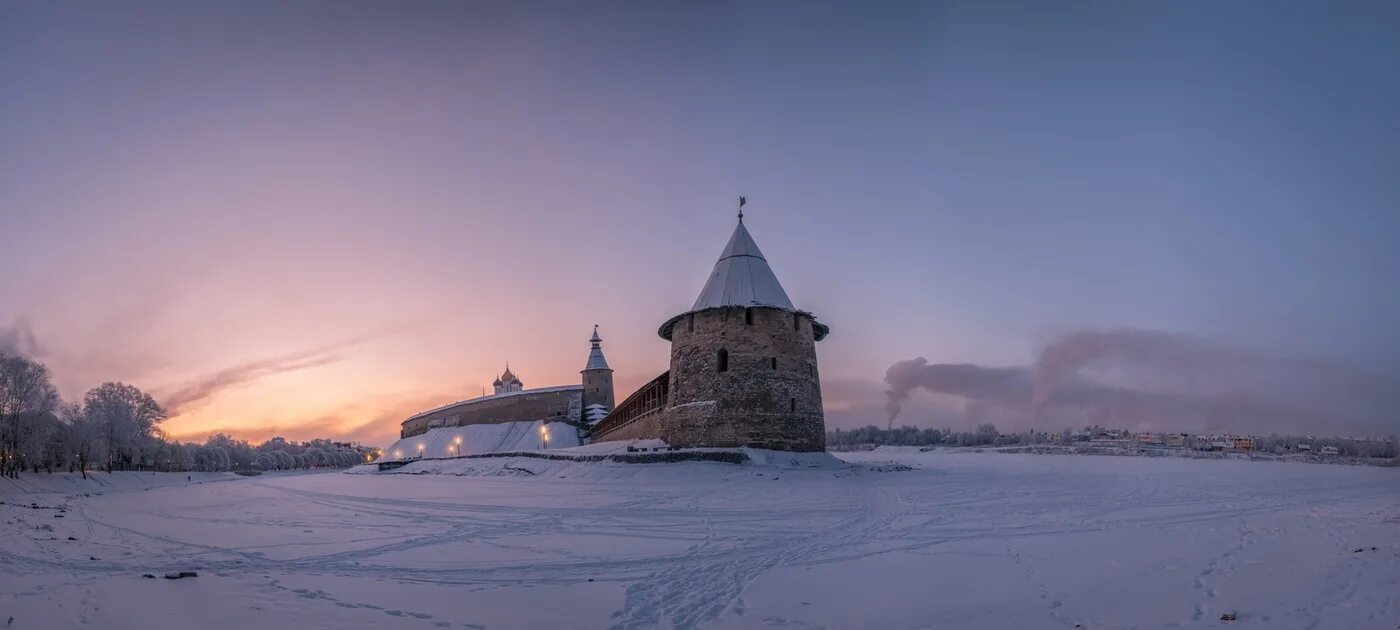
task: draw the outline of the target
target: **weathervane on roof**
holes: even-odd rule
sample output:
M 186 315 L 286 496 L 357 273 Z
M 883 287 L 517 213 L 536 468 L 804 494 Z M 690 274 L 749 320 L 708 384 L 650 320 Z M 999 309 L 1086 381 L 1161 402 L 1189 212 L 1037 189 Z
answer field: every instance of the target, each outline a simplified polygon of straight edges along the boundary
M 738 217 L 739 223 L 742 223 L 743 216 L 743 208 L 746 203 L 746 198 L 740 195 L 738 205 L 739 210 L 738 213 Z

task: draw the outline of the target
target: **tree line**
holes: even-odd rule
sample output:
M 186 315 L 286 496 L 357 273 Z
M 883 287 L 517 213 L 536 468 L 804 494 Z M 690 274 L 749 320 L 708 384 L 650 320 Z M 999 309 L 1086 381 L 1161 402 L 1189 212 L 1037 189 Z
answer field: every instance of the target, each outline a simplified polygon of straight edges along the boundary
M 904 426 L 885 429 L 873 425 L 847 430 L 837 429 L 827 434 L 828 445 L 841 446 L 883 445 L 922 446 L 946 445 L 951 446 L 979 446 L 1048 443 L 1054 439 L 1052 435 L 1033 431 L 1024 434 L 1002 435 L 993 424 L 981 424 L 971 431 L 959 431 Z
M 63 402 L 52 382 L 47 366 L 30 358 L 0 353 L 0 476 L 16 477 L 23 471 L 66 471 L 86 473 L 94 470 L 223 471 L 248 469 L 273 470 L 352 465 L 363 460 L 363 452 L 322 438 L 299 444 L 275 437 L 255 446 L 223 434 L 211 435 L 204 443 L 171 441 L 158 427 L 168 414 L 150 395 L 133 386 L 117 382 L 102 383 L 86 392 L 80 401 Z
M 972 431 L 957 431 L 907 426 L 885 429 L 873 425 L 847 430 L 835 430 L 827 434 L 827 444 L 834 447 L 855 447 L 875 445 L 925 446 L 1007 446 L 1065 444 L 1088 440 L 1096 426 L 1077 433 L 1067 428 L 1057 433 L 1034 431 L 1006 434 L 1000 433 L 993 424 L 981 424 Z M 1310 437 L 1272 434 L 1268 436 L 1253 436 L 1254 451 L 1279 454 L 1304 452 L 1299 445 L 1307 445 L 1315 454 L 1324 446 L 1337 447 L 1339 455 L 1370 458 L 1393 458 L 1400 457 L 1396 439 L 1362 439 L 1335 437 Z M 1182 448 L 1193 448 L 1211 443 L 1214 439 L 1209 436 L 1178 434 L 1183 436 Z M 1159 443 L 1165 443 L 1170 434 L 1155 433 Z

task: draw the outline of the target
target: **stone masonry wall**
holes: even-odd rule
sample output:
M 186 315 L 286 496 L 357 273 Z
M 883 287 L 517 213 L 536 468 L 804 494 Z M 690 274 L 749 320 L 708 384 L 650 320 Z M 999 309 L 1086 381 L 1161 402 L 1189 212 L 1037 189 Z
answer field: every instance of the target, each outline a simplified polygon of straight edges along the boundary
M 748 446 L 797 451 L 824 451 L 825 430 L 813 332 L 809 315 L 765 307 L 723 307 L 692 313 L 675 324 L 672 341 L 669 405 L 661 426 L 662 437 L 672 445 L 721 447 Z M 726 357 L 724 370 L 720 371 L 721 350 Z
M 581 372 L 583 389 L 583 404 L 584 408 L 595 403 L 600 403 L 610 410 L 615 408 L 613 378 L 613 370 L 584 370 Z
M 566 389 L 544 392 L 524 392 L 496 398 L 489 397 L 469 400 L 402 422 L 401 438 L 409 437 L 426 433 L 428 429 L 443 426 L 459 426 L 545 419 L 568 421 L 578 421 L 577 417 L 569 417 L 580 409 L 579 400 L 582 395 L 582 389 Z

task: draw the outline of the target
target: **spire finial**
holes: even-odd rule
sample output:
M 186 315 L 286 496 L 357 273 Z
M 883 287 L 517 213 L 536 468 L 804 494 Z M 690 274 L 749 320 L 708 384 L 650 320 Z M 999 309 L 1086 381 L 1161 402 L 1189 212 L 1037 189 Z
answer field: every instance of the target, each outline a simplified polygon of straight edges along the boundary
M 739 198 L 738 207 L 738 220 L 741 225 L 742 223 L 744 214 L 743 213 L 743 208 L 746 203 L 746 199 L 742 194 Z

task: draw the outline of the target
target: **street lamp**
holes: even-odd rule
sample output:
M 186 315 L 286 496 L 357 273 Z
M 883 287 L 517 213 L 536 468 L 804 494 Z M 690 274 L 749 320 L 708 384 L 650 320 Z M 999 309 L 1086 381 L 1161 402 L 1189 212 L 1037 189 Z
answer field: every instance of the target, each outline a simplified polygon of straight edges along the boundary
M 542 424 L 539 430 L 540 437 L 541 441 L 541 449 L 548 449 L 548 430 L 546 425 Z
M 425 446 L 423 443 L 419 443 L 417 446 L 418 453 L 418 457 L 421 458 L 423 457 L 423 453 Z
M 462 440 L 461 436 L 459 435 L 454 437 L 453 444 L 454 450 L 456 455 L 460 456 L 460 447 Z

